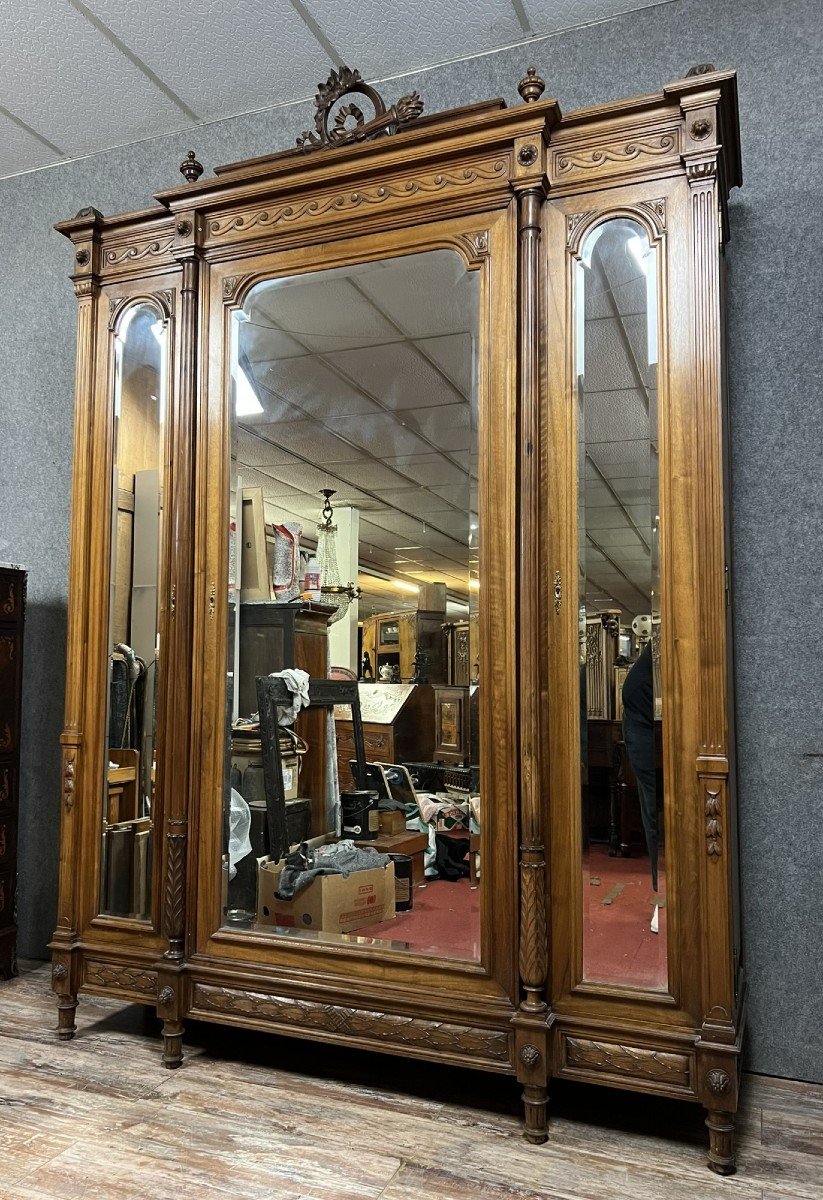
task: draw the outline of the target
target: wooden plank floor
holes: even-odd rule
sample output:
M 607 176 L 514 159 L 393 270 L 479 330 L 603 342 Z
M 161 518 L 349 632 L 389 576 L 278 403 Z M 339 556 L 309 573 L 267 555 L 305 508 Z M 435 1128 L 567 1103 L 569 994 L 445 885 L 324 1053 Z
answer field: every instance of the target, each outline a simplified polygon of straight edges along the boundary
M 38 964 L 0 988 L 0 1197 L 18 1200 L 258 1200 L 679 1200 L 819 1200 L 823 1195 L 823 1087 L 747 1076 L 739 1127 L 739 1174 L 723 1180 L 706 1171 L 702 1111 L 695 1106 L 558 1083 L 553 1088 L 551 1139 L 544 1147 L 530 1147 L 521 1139 L 518 1088 L 512 1080 L 199 1024 L 187 1029 L 185 1065 L 173 1073 L 161 1068 L 158 1025 L 146 1009 L 103 999 L 81 998 L 76 1039 L 61 1044 L 53 1031 L 56 1019 L 46 965 Z

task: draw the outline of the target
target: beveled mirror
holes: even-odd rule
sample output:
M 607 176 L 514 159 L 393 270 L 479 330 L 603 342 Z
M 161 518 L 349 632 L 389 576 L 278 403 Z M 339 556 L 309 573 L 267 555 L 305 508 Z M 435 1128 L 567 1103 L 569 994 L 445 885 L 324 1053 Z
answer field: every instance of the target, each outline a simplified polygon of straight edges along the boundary
M 147 920 L 150 914 L 156 769 L 155 713 L 161 657 L 159 637 L 159 585 L 161 569 L 161 535 L 168 371 L 168 319 L 155 300 L 141 299 L 119 308 L 113 332 L 114 385 L 113 394 L 113 447 L 111 493 L 111 539 L 106 754 L 103 784 L 102 844 L 99 909 L 104 914 Z
M 586 235 L 576 267 L 575 292 L 577 375 L 581 809 L 582 831 L 583 979 L 665 990 L 667 986 L 666 886 L 663 808 L 665 793 L 662 765 L 663 714 L 660 667 L 660 509 L 658 489 L 658 251 L 639 222 L 627 217 L 615 217 L 601 222 Z
M 226 771 L 224 775 L 224 925 L 272 935 L 315 937 L 471 961 L 480 959 L 480 889 L 481 861 L 477 641 L 479 578 L 477 470 L 479 273 L 455 250 L 446 248 L 256 282 L 230 317 L 231 440 Z M 370 896 L 372 908 L 341 897 L 337 918 L 304 900 L 312 872 L 265 860 L 271 850 L 254 678 L 295 666 L 312 675 L 359 680 L 359 704 L 365 728 L 366 787 L 358 786 L 352 712 L 304 710 L 280 739 L 289 843 L 311 854 L 336 852 L 342 842 L 390 858 L 394 879 Z M 463 658 L 449 652 L 450 629 L 466 630 Z

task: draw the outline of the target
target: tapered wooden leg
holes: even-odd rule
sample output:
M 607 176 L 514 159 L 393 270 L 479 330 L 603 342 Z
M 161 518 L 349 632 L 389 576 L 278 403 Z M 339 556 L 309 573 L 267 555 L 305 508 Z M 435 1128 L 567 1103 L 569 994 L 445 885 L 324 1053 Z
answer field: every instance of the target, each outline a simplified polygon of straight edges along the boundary
M 525 1085 L 522 1096 L 524 1107 L 524 1139 L 532 1144 L 541 1144 L 546 1142 L 548 1137 L 547 1120 L 547 1111 L 548 1097 L 546 1085 L 540 1086 Z
M 182 1051 L 183 1023 L 179 1021 L 172 1021 L 168 1020 L 163 1023 L 162 1029 L 163 1043 L 163 1054 L 162 1058 L 163 1066 L 169 1069 L 174 1069 L 181 1065 L 183 1058 Z
M 710 1142 L 708 1160 L 709 1169 L 720 1175 L 730 1175 L 736 1172 L 736 1164 L 734 1142 L 734 1114 L 708 1109 L 705 1123 L 709 1131 Z
M 58 995 L 58 1027 L 57 1032 L 59 1040 L 72 1040 L 76 1031 L 75 1016 L 78 1002 L 76 994 L 62 993 Z

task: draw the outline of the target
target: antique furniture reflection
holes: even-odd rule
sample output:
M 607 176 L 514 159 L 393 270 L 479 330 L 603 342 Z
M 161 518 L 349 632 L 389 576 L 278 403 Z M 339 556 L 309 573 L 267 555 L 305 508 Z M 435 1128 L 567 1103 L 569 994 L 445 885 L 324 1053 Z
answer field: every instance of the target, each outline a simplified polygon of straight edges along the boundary
M 395 612 L 383 613 L 363 621 L 362 649 L 369 654 L 371 664 L 376 673 L 385 665 L 398 666 L 400 683 L 413 682 L 416 672 L 415 658 L 419 651 L 423 656 L 421 671 L 423 678 L 420 682 L 433 683 L 446 682 L 446 657 L 442 629 L 443 611 L 420 611 L 414 612 Z
M 359 689 L 366 757 L 368 762 L 387 763 L 402 763 L 412 760 L 431 758 L 434 742 L 435 689 L 425 684 L 360 684 Z M 338 777 L 343 788 L 351 783 L 350 763 L 355 754 L 354 730 L 350 716 L 344 709 L 336 714 L 335 729 L 337 743 Z
M 59 906 L 51 948 L 60 1037 L 72 1037 L 79 992 L 110 994 L 153 1006 L 162 1021 L 163 1063 L 178 1066 L 188 1017 L 516 1075 L 522 1086 L 527 1139 L 545 1141 L 551 1077 L 692 1100 L 706 1107 L 712 1170 L 731 1172 L 746 1000 L 739 937 L 726 527 L 724 264 L 730 190 L 741 183 L 735 74 L 703 66 L 657 93 L 564 115 L 533 68 L 520 82 L 521 106 L 494 101 L 426 115 L 416 94 L 389 106 L 351 70 L 335 71 L 317 95 L 315 127 L 293 149 L 203 172 L 193 155 L 182 165 L 186 183 L 159 194 L 150 210 L 107 218 L 89 207 L 58 227 L 71 240 L 79 318 Z M 367 759 L 402 762 L 482 796 L 480 935 L 470 961 L 436 947 L 270 924 L 264 931 L 227 927 L 222 904 L 233 725 L 247 699 L 252 605 L 233 623 L 243 566 L 237 555 L 244 488 L 261 489 L 263 527 L 317 522 L 317 490 L 335 488 L 335 514 L 360 512 L 359 544 L 337 552 L 367 555 L 387 611 L 364 622 L 362 653 L 351 610 L 329 629 L 330 661 L 352 666 L 368 655 L 376 683 L 359 686 Z M 596 868 L 634 872 L 641 861 L 583 849 L 588 724 L 618 720 L 620 703 L 643 814 L 660 813 L 661 891 L 632 875 L 610 907 L 594 903 Z M 435 763 L 435 686 L 465 689 L 479 682 L 470 764 Z M 136 817 L 108 826 L 110 747 L 139 751 Z M 637 946 L 614 946 L 615 914 L 635 896 Z M 334 846 L 333 746 L 329 736 L 322 844 Z M 443 579 L 469 616 L 467 679 L 465 620 L 448 630 Z M 368 717 L 365 689 L 404 698 L 379 720 Z M 335 724 L 341 784 L 353 754 L 353 729 Z M 466 725 L 441 707 L 440 743 L 458 746 Z M 419 612 L 392 612 L 392 586 L 418 593 Z M 649 984 L 625 967 L 635 953 L 655 959 Z M 121 652 L 114 726 L 110 659 Z M 377 683 L 379 667 L 398 668 L 401 684 Z M 320 572 L 309 557 L 303 582 L 318 591 Z M 619 952 L 597 959 L 593 938 Z
M 8 564 L 0 564 L 0 978 L 7 979 L 16 973 L 16 931 L 17 832 L 22 686 L 23 643 L 27 576 L 22 568 Z

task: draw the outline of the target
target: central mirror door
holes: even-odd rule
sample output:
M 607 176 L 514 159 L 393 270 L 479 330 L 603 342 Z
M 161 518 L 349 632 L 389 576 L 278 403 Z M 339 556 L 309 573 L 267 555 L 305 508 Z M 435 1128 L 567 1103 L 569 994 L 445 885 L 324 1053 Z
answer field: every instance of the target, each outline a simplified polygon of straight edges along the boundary
M 241 297 L 229 320 L 230 436 L 227 641 L 221 922 L 224 929 L 396 949 L 469 962 L 480 961 L 482 867 L 480 749 L 478 422 L 478 329 L 481 273 L 454 250 L 443 248 L 344 267 L 259 280 Z M 257 679 L 283 672 L 295 714 L 278 709 L 280 724 L 269 729 L 259 706 Z M 313 680 L 349 681 L 360 716 L 346 703 L 306 707 L 305 673 Z M 278 855 L 273 829 L 284 806 L 287 851 Z

